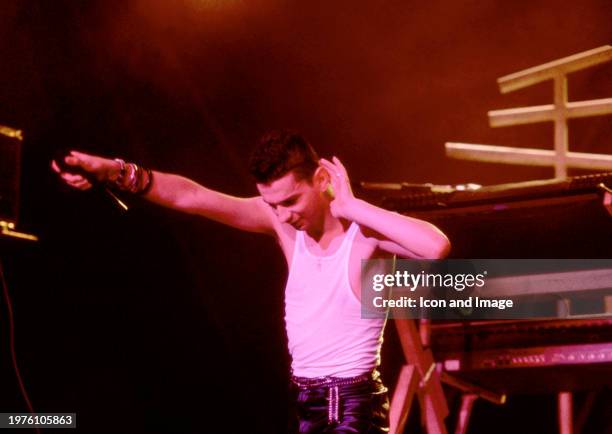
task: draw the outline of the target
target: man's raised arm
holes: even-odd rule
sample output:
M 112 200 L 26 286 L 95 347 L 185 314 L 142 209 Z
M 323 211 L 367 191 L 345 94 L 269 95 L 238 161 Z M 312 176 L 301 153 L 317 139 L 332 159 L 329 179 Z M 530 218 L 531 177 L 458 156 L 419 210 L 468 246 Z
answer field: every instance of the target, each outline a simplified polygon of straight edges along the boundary
M 331 211 L 334 216 L 356 222 L 367 229 L 365 233 L 377 239 L 381 249 L 403 257 L 413 257 L 425 259 L 442 259 L 449 254 L 451 246 L 449 241 L 445 234 L 432 224 L 422 220 L 401 215 L 397 213 L 382 209 L 362 200 L 355 198 L 351 190 L 347 171 L 339 160 L 335 156 L 332 162 L 321 158 L 320 163 L 329 173 L 334 193 L 334 199 L 330 204 Z
M 144 196 L 147 200 L 165 207 L 191 214 L 196 214 L 245 231 L 273 234 L 273 213 L 259 197 L 240 198 L 224 194 L 207 188 L 183 176 L 155 171 L 148 173 L 142 170 L 138 175 L 142 177 L 143 186 L 151 183 Z M 127 170 L 123 162 L 104 158 L 79 152 L 73 151 L 65 159 L 64 170 L 53 160 L 52 167 L 68 185 L 81 190 L 86 190 L 92 187 L 92 180 L 105 183 L 118 184 L 130 189 L 130 175 L 124 173 L 132 168 L 127 164 Z M 84 173 L 71 173 L 70 166 L 76 170 Z M 139 185 L 131 183 L 137 187 L 132 190 L 137 190 Z

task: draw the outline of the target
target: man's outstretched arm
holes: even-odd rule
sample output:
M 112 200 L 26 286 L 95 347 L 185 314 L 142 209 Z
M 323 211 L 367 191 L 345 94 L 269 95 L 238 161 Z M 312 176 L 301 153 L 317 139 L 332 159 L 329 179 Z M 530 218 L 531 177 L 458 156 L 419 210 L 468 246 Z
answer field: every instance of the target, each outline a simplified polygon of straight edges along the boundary
M 379 240 L 379 247 L 384 250 L 405 257 L 414 257 L 428 259 L 440 259 L 446 257 L 450 251 L 450 243 L 447 237 L 435 226 L 425 221 L 409 217 L 377 207 L 365 201 L 355 198 L 351 190 L 347 171 L 339 160 L 335 156 L 332 163 L 322 158 L 319 163 L 330 172 L 335 199 L 330 204 L 332 214 L 336 217 L 354 221 L 371 231 L 371 235 Z
M 224 194 L 207 188 L 183 176 L 153 171 L 153 182 L 149 191 L 143 196 L 148 200 L 159 205 L 186 213 L 196 214 L 242 230 L 256 232 L 274 234 L 272 214 L 260 197 L 240 198 Z M 83 153 L 73 151 L 65 160 L 66 165 L 79 168 L 88 173 L 99 182 L 115 182 L 120 176 L 121 164 L 117 161 Z M 52 161 L 52 167 L 68 185 L 85 191 L 93 186 L 85 176 L 62 171 L 56 163 Z

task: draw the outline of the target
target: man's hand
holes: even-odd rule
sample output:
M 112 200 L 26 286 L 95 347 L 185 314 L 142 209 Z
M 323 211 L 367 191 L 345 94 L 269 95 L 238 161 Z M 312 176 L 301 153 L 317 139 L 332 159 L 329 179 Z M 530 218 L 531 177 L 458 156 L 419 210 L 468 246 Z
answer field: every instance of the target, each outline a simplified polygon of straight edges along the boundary
M 320 159 L 319 162 L 329 173 L 334 195 L 334 199 L 330 202 L 330 210 L 333 216 L 337 218 L 343 218 L 349 220 L 353 220 L 350 215 L 351 207 L 355 201 L 355 197 L 352 191 L 347 171 L 339 159 L 334 156 L 331 161 L 324 159 Z
M 370 204 L 363 200 L 355 198 L 351 189 L 349 178 L 345 168 L 337 158 L 333 156 L 332 161 L 321 159 L 320 163 L 329 173 L 334 193 L 334 198 L 330 204 L 331 213 L 335 217 L 353 221 L 364 227 L 369 235 L 377 239 L 381 249 L 403 257 L 414 257 L 430 259 L 439 259 L 447 256 L 450 250 L 450 243 L 447 237 L 437 228 L 433 225 L 424 221 L 388 211 Z
M 73 167 L 91 174 L 90 179 L 94 179 L 102 182 L 115 180 L 119 174 L 119 163 L 113 160 L 103 158 L 75 151 L 71 151 L 69 155 L 65 157 L 64 161 L 65 165 Z M 92 183 L 84 176 L 80 174 L 71 173 L 65 170 L 63 172 L 57 162 L 53 160 L 51 164 L 52 169 L 61 176 L 64 182 L 73 187 L 82 190 L 86 190 L 92 187 Z

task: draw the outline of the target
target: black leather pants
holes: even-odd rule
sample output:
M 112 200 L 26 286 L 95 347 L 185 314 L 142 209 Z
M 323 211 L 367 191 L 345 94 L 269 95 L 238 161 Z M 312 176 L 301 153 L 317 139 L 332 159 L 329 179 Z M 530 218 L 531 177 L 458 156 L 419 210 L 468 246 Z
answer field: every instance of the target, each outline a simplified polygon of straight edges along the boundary
M 355 384 L 332 386 L 327 385 L 297 389 L 297 412 L 300 434 L 327 433 L 352 433 L 369 434 L 388 433 L 388 421 L 389 403 L 387 389 L 378 378 Z

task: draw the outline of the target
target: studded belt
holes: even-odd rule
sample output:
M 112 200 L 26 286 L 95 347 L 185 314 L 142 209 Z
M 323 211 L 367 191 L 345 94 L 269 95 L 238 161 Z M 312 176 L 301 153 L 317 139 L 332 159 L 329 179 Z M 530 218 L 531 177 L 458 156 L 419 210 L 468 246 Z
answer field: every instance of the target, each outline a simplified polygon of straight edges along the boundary
M 339 411 L 340 403 L 340 399 L 338 387 L 343 386 L 364 383 L 377 378 L 380 374 L 376 371 L 373 372 L 353 377 L 334 377 L 330 376 L 310 378 L 292 376 L 291 380 L 298 388 L 303 390 L 311 388 L 323 387 L 327 388 L 328 398 L 328 423 L 340 422 Z

